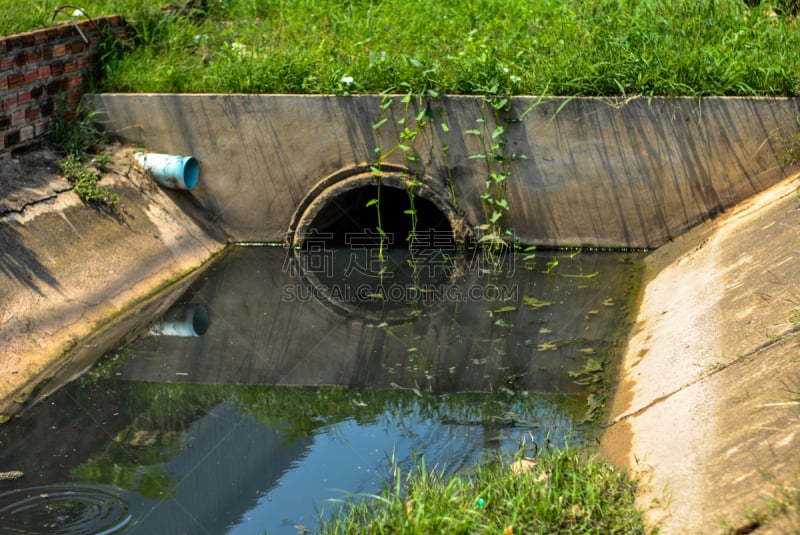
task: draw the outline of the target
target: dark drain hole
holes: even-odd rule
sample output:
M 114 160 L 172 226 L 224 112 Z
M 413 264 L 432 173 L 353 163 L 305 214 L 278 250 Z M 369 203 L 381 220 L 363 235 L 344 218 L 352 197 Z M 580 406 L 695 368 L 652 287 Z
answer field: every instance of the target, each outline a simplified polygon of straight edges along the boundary
M 376 205 L 367 206 L 370 200 L 378 198 L 378 186 L 363 186 L 345 192 L 328 200 L 315 216 L 308 229 L 315 242 L 323 241 L 326 246 L 337 247 L 366 247 L 379 245 L 379 234 L 376 228 L 381 227 L 386 234 L 385 246 L 406 248 L 410 245 L 407 240 L 413 229 L 411 215 L 407 212 L 412 209 L 407 191 L 398 188 L 385 186 L 380 189 L 380 225 Z M 454 247 L 453 230 L 448 219 L 434 203 L 417 195 L 413 200 L 417 217 L 415 246 L 422 248 L 428 247 L 443 248 Z

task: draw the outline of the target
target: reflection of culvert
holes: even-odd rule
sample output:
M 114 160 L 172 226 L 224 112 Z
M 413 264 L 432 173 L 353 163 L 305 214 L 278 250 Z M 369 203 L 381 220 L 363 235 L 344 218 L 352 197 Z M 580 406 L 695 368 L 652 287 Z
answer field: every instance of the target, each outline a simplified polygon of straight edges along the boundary
M 207 308 L 201 304 L 178 304 L 169 309 L 155 326 L 151 330 L 149 334 L 163 336 L 192 337 L 204 335 L 208 329 L 209 325 L 209 316 Z
M 297 209 L 289 230 L 288 240 L 299 272 L 308 283 L 316 299 L 340 314 L 374 323 L 405 321 L 424 312 L 430 312 L 435 305 L 447 299 L 447 293 L 464 272 L 462 247 L 471 243 L 472 231 L 450 200 L 446 188 L 432 180 L 415 177 L 402 168 L 384 165 L 379 176 L 367 168 L 348 169 L 330 176 L 315 187 Z M 412 185 L 416 221 L 414 246 L 410 248 L 408 238 L 412 231 L 411 202 L 408 192 Z M 376 204 L 371 201 L 380 197 L 380 222 Z M 385 238 L 381 250 L 379 228 L 383 229 Z
M 290 247 L 302 247 L 310 237 L 316 242 L 334 246 L 350 246 L 353 240 L 376 240 L 379 225 L 388 237 L 384 245 L 391 247 L 407 247 L 407 239 L 412 229 L 411 205 L 408 192 L 413 183 L 414 208 L 417 218 L 415 230 L 419 247 L 436 246 L 431 240 L 448 241 L 458 246 L 468 244 L 472 234 L 470 227 L 450 201 L 444 187 L 429 179 L 415 177 L 400 167 L 384 166 L 380 177 L 370 170 L 360 167 L 341 171 L 323 180 L 308 194 L 295 213 L 290 226 L 288 240 Z M 380 226 L 378 222 L 378 210 L 376 205 L 367 205 L 380 194 Z
M 467 257 L 464 251 L 452 249 L 433 249 L 415 250 L 391 248 L 384 251 L 382 260 L 378 259 L 376 248 L 337 248 L 329 249 L 294 249 L 293 258 L 297 271 L 308 286 L 310 296 L 338 315 L 376 325 L 383 323 L 396 324 L 424 315 L 431 316 L 444 303 L 460 298 L 459 287 L 467 270 Z

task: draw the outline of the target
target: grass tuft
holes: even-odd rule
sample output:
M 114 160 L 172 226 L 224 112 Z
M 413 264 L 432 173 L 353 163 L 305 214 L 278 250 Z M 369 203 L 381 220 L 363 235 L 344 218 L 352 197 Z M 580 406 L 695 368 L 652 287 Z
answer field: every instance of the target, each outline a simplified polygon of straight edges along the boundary
M 322 522 L 322 532 L 347 534 L 364 533 L 490 533 L 509 534 L 532 533 L 618 533 L 634 534 L 646 532 L 641 514 L 633 507 L 635 484 L 625 474 L 583 450 L 568 448 L 560 450 L 550 450 L 533 458 L 521 457 L 514 461 L 498 459 L 483 464 L 470 474 L 447 478 L 442 470 L 428 469 L 422 459 L 411 471 L 404 474 L 397 468 L 395 478 L 380 495 L 356 496 L 348 500 L 333 520 Z

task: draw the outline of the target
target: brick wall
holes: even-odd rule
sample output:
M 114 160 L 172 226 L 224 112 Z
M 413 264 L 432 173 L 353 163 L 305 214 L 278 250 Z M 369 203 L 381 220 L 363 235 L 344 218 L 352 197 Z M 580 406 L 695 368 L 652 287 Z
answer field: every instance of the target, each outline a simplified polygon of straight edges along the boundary
M 0 155 L 30 143 L 46 133 L 54 113 L 66 113 L 70 118 L 98 68 L 99 47 L 104 36 L 109 34 L 118 39 L 124 39 L 126 32 L 125 20 L 120 16 L 116 15 L 94 19 L 77 21 L 39 30 L 0 38 Z

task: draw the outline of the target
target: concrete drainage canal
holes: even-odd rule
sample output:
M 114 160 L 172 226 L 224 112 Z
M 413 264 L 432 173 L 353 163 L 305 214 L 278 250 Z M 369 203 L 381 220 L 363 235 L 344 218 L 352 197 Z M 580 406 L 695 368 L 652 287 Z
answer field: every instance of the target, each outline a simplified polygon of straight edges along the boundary
M 49 526 L 67 526 L 59 532 L 193 533 L 294 533 L 319 526 L 319 510 L 331 515 L 336 501 L 361 493 L 377 493 L 395 468 L 409 469 L 419 457 L 451 474 L 467 469 L 489 452 L 515 453 L 525 440 L 530 448 L 593 439 L 629 323 L 628 310 L 638 291 L 641 253 L 530 249 L 518 244 L 492 251 L 475 247 L 470 227 L 440 191 L 415 183 L 416 196 L 407 195 L 413 179 L 397 169 L 386 169 L 378 185 L 375 172 L 349 172 L 320 185 L 299 204 L 287 234 L 289 245 L 237 244 L 191 281 L 182 294 L 166 296 L 166 313 L 152 319 L 150 330 L 101 360 L 89 372 L 0 429 L 0 466 L 17 468 L 28 476 L 8 483 L 0 496 L 0 525 L 26 525 L 27 533 L 50 532 Z

